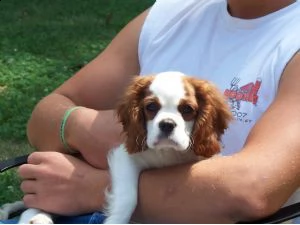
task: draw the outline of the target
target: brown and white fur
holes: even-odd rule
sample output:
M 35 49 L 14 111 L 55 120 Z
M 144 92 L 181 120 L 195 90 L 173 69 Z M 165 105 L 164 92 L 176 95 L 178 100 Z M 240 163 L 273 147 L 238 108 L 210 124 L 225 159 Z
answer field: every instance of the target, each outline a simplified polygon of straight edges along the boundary
M 231 114 L 223 97 L 213 85 L 206 81 L 186 76 L 178 72 L 166 72 L 153 76 L 137 77 L 128 88 L 118 108 L 118 115 L 123 126 L 125 136 L 126 140 L 124 144 L 109 152 L 108 159 L 112 184 L 110 192 L 107 195 L 106 219 L 104 223 L 128 223 L 137 204 L 138 188 L 138 181 L 140 172 L 146 169 L 164 167 L 183 163 L 196 161 L 210 157 L 216 154 L 220 151 L 220 139 L 231 118 Z
M 211 83 L 186 76 L 178 72 L 167 72 L 151 76 L 136 77 L 126 91 L 118 107 L 117 112 L 126 137 L 125 143 L 109 152 L 108 159 L 111 178 L 111 190 L 106 193 L 106 208 L 105 212 L 107 216 L 105 223 L 121 224 L 129 222 L 137 204 L 138 188 L 138 181 L 140 172 L 146 169 L 164 167 L 183 163 L 196 161 L 211 157 L 219 152 L 221 148 L 220 143 L 221 136 L 228 125 L 231 118 L 231 114 L 223 97 Z M 35 209 L 29 209 L 22 215 L 20 223 L 52 223 L 50 215 Z

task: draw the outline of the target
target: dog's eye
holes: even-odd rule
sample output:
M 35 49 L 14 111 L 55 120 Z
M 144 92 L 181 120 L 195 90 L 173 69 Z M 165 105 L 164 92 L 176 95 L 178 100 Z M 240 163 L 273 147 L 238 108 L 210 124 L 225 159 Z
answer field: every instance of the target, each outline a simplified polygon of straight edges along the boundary
M 195 111 L 194 110 L 190 105 L 181 105 L 179 109 L 180 112 L 182 112 L 180 113 L 184 115 L 191 114 Z
M 156 113 L 160 108 L 159 104 L 155 102 L 151 102 L 149 103 L 145 106 L 145 108 L 146 110 L 153 113 Z

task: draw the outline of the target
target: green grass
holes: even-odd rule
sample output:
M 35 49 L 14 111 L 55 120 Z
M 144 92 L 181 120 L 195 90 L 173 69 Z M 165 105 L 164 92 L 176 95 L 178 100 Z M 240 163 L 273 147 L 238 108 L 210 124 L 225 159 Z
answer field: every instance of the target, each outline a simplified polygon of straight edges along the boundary
M 16 169 L 12 169 L 10 170 L 5 172 L 1 174 L 0 172 L 0 188 L 1 193 L 0 196 L 0 205 L 10 202 L 21 200 L 22 196 L 23 196 L 22 193 L 19 188 L 20 184 L 20 180 L 18 176 L 17 175 Z
M 3 160 L 11 158 L 13 156 L 18 156 L 22 155 L 27 154 L 33 151 L 33 148 L 26 142 L 20 142 L 5 140 L 0 140 L 0 149 L 1 151 L 0 160 Z
M 74 0 L 70 1 L 56 0 L 33 0 L 29 1 L 13 0 L 2 0 L 0 4 L 1 9 L 0 14 L 0 117 L 0 139 L 25 140 L 25 126 L 33 107 L 40 99 L 51 91 L 103 50 L 112 38 L 129 20 L 149 6 L 154 1 L 146 0 Z
M 0 112 L 0 160 L 19 155 L 33 151 L 26 142 L 26 124 L 35 104 L 43 97 L 49 93 L 103 50 L 118 31 L 131 19 L 150 6 L 155 0 L 74 0 L 70 1 L 58 0 L 33 0 L 29 1 L 15 0 L 1 0 L 0 5 Z M 19 199 L 21 195 L 18 189 L 19 180 L 14 170 L 0 174 L 0 205 L 5 202 Z
M 12 169 L 0 174 L 0 206 L 5 203 L 20 200 L 22 196 L 22 194 L 19 187 L 20 183 L 20 180 L 17 174 L 17 169 Z M 1 151 L 0 160 L 4 160 L 12 157 L 12 155 L 21 155 L 29 153 L 33 151 L 33 150 L 26 142 L 22 142 L 18 143 L 11 141 L 4 141 L 0 140 L 0 149 Z

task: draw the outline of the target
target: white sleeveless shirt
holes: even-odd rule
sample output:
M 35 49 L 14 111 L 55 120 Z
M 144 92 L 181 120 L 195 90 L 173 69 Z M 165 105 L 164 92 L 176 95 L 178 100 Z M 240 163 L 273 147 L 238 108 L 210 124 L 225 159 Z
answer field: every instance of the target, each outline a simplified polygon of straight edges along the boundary
M 226 131 L 222 139 L 223 145 L 222 154 L 229 155 L 241 150 L 252 127 L 270 105 L 276 96 L 280 78 L 288 62 L 300 50 L 300 0 L 280 10 L 266 16 L 255 19 L 246 20 L 233 17 L 227 12 L 227 0 L 156 0 L 143 26 L 139 43 L 139 58 L 142 75 L 150 74 L 167 71 L 179 71 L 193 76 L 211 81 L 216 84 L 227 97 L 235 120 Z M 300 201 L 300 189 L 298 189 L 285 205 L 288 205 Z M 300 217 L 292 222 L 300 224 Z
M 235 119 L 222 137 L 224 147 L 222 151 L 223 155 L 229 155 L 241 150 L 250 131 L 253 126 L 266 110 L 275 98 L 280 78 L 287 63 L 300 48 L 300 2 L 298 1 L 280 10 L 266 16 L 256 19 L 246 20 L 233 17 L 227 12 L 227 0 L 157 0 L 150 11 L 143 26 L 139 43 L 139 57 L 142 75 L 168 71 L 179 71 L 200 78 L 212 81 L 226 95 Z

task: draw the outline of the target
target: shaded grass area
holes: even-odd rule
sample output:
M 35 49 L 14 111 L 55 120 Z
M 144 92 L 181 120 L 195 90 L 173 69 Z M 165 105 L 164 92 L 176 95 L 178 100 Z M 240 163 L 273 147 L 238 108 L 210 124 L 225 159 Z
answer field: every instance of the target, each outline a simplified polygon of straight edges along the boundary
M 1 150 L 0 161 L 5 160 L 13 157 L 22 155 L 27 154 L 33 151 L 33 148 L 26 142 L 21 142 L 9 141 L 5 140 L 5 141 L 0 139 L 0 152 Z
M 70 1 L 56 0 L 33 0 L 29 1 L 11 0 L 2 0 L 0 4 L 1 9 L 0 14 L 0 114 L 0 135 L 1 139 L 20 140 L 25 140 L 25 126 L 34 105 L 44 96 L 50 92 L 103 50 L 118 31 L 130 20 L 152 4 L 153 0 L 74 0 Z
M 141 12 L 152 5 L 155 0 L 74 0 L 70 1 L 58 0 L 33 0 L 29 1 L 13 0 L 1 0 L 0 5 L 0 121 L 0 160 L 24 154 L 33 151 L 26 142 L 26 124 L 35 105 L 39 100 L 57 87 L 103 50 L 119 30 L 129 21 Z M 18 200 L 22 194 L 19 190 L 19 179 L 14 169 L 0 175 L 0 205 L 6 202 Z
M 20 184 L 20 180 L 17 174 L 16 169 L 12 169 L 0 174 L 0 206 L 6 203 L 17 201 L 21 199 L 23 195 L 19 188 Z
M 20 184 L 20 180 L 17 174 L 17 169 L 10 169 L 10 170 L 3 172 L 5 173 L 0 173 L 0 206 L 5 203 L 20 200 L 22 197 L 22 193 L 19 188 Z M 22 142 L 18 143 L 11 141 L 6 141 L 0 140 L 0 150 L 1 152 L 0 157 L 0 161 L 5 160 L 17 155 L 23 155 L 32 152 L 33 150 L 26 142 Z

